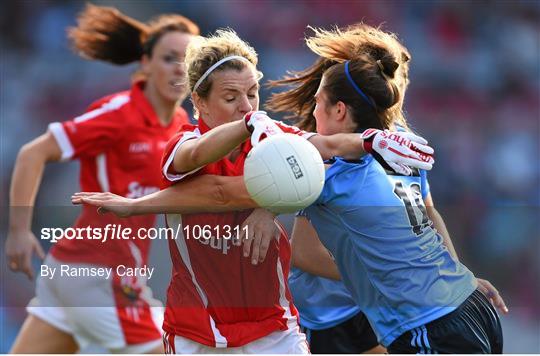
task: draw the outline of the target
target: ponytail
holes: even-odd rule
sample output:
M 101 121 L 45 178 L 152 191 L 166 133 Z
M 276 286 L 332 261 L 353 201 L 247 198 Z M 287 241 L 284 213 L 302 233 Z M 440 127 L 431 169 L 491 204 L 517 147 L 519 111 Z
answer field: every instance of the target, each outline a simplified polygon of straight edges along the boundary
M 77 53 L 84 58 L 88 59 L 105 61 L 118 65 L 122 65 L 137 61 L 142 57 L 143 53 L 142 36 L 150 30 L 146 25 L 123 14 L 115 8 L 109 7 L 104 7 L 88 4 L 84 10 L 80 13 L 77 19 L 77 26 L 68 29 L 68 38 L 71 40 L 72 46 Z
M 164 33 L 175 31 L 196 35 L 200 32 L 198 26 L 190 20 L 183 16 L 174 14 L 162 15 L 146 24 L 125 15 L 115 8 L 87 4 L 84 10 L 78 15 L 77 26 L 68 28 L 67 32 L 73 49 L 82 57 L 87 59 L 104 61 L 118 65 L 122 65 L 137 61 L 145 54 L 151 56 L 153 48 Z
M 353 120 L 357 125 L 357 130 L 371 127 L 385 129 L 395 124 L 408 128 L 402 110 L 404 93 L 408 83 L 408 63 L 410 56 L 406 48 L 400 44 L 395 35 L 363 24 L 357 24 L 343 29 L 335 28 L 331 30 L 312 28 L 314 35 L 306 39 L 306 44 L 319 58 L 314 64 L 305 70 L 288 76 L 280 80 L 271 82 L 270 86 L 279 86 L 292 85 L 287 91 L 272 95 L 268 102 L 268 107 L 274 111 L 288 111 L 299 118 L 297 124 L 304 129 L 313 130 L 316 123 L 312 113 L 315 107 L 314 97 L 324 74 L 326 98 L 332 106 L 340 101 L 344 103 L 350 108 Z

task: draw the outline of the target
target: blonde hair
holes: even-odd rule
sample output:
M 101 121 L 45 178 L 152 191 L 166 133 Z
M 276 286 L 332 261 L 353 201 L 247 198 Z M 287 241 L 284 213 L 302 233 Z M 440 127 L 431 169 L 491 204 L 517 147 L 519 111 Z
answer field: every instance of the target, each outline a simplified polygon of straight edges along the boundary
M 272 95 L 267 104 L 271 110 L 281 112 L 291 112 L 297 117 L 298 125 L 304 129 L 315 130 L 315 121 L 313 114 L 315 103 L 314 96 L 324 75 L 326 79 L 326 91 L 332 104 L 342 101 L 351 107 L 359 127 L 371 127 L 386 128 L 395 123 L 404 127 L 408 127 L 402 111 L 404 94 L 408 84 L 408 64 L 410 57 L 408 50 L 399 42 L 396 35 L 364 24 L 360 23 L 343 29 L 337 28 L 327 30 L 310 27 L 314 35 L 306 39 L 306 45 L 320 57 L 313 65 L 302 71 L 290 73 L 281 80 L 271 82 L 270 86 L 293 86 L 292 89 Z M 344 62 L 349 62 L 349 72 L 352 79 L 368 97 L 369 101 L 363 100 L 346 78 Z
M 239 38 L 237 34 L 231 29 L 219 29 L 212 35 L 208 37 L 197 37 L 192 40 L 187 48 L 185 61 L 187 69 L 188 84 L 191 92 L 193 92 L 194 86 L 210 67 L 225 57 L 234 56 L 240 56 L 245 58 L 256 68 L 258 61 L 257 53 L 248 43 Z M 223 63 L 212 72 L 227 69 L 243 70 L 248 64 L 244 60 L 233 59 Z M 212 82 L 212 74 L 205 78 L 196 89 L 196 93 L 202 98 L 206 98 L 211 90 Z M 262 73 L 258 72 L 259 76 L 258 79 L 262 78 Z

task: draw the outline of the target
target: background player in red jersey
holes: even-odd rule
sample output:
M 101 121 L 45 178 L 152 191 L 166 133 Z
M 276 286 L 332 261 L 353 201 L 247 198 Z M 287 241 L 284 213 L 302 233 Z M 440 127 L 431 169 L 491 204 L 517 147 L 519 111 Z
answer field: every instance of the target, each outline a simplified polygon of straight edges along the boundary
M 80 183 L 83 190 L 109 191 L 128 197 L 138 197 L 160 189 L 159 161 L 167 141 L 180 126 L 188 122 L 186 112 L 178 106 L 186 98 L 185 75 L 183 61 L 187 44 L 199 31 L 197 25 L 181 15 L 162 15 L 146 25 L 124 15 L 115 9 L 88 5 L 78 18 L 78 25 L 68 31 L 75 49 L 85 58 L 107 61 L 119 65 L 140 61 L 140 70 L 135 74 L 132 88 L 128 91 L 112 94 L 93 103 L 84 114 L 70 121 L 50 124 L 47 132 L 24 146 L 19 153 L 14 170 L 10 194 L 10 227 L 6 247 L 7 260 L 11 270 L 24 272 L 32 279 L 31 256 L 35 252 L 43 259 L 45 254 L 31 230 L 32 209 L 46 163 L 74 159 L 79 160 L 81 165 Z M 162 308 L 156 305 L 144 278 L 121 277 L 113 272 L 111 278 L 38 278 L 35 297 L 27 309 L 29 314 L 11 350 L 15 353 L 71 353 L 91 342 L 115 352 L 162 352 L 161 331 Z M 107 267 L 113 268 L 121 264 L 131 267 L 145 267 L 148 259 L 149 240 L 111 241 L 62 239 L 54 246 L 43 263 L 51 269 L 61 265 Z M 155 216 L 142 216 L 122 221 L 98 216 L 93 209 L 84 208 L 73 227 L 104 227 L 108 224 L 121 224 L 133 229 L 154 226 Z

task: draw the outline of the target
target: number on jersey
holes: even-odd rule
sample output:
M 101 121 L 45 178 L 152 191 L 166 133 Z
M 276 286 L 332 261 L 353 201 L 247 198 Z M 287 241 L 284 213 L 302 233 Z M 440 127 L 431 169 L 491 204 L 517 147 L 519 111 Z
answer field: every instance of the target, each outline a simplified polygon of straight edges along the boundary
M 400 200 L 402 200 L 406 208 L 408 218 L 414 232 L 417 236 L 421 235 L 423 228 L 431 224 L 422 198 L 420 186 L 418 183 L 413 183 L 407 187 L 403 186 L 402 182 L 396 182 L 394 188 L 394 194 L 396 194 Z

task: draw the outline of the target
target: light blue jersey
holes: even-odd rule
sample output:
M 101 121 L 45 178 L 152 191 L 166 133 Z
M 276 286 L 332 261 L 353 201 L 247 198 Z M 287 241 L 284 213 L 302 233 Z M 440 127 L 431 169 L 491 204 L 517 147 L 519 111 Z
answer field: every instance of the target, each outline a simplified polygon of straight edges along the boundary
M 348 320 L 360 312 L 360 308 L 356 304 L 350 293 L 342 282 L 316 276 L 303 271 L 297 268 L 292 268 L 289 280 L 289 287 L 293 297 L 294 303 L 300 314 L 300 322 L 301 326 L 314 330 L 319 330 L 331 328 L 343 322 Z
M 442 238 L 431 226 L 422 199 L 421 176 L 410 177 L 387 174 L 379 163 L 368 154 L 360 163 L 349 163 L 338 158 L 327 171 L 324 189 L 318 200 L 304 211 L 316 230 L 320 239 L 335 257 L 343 282 L 362 311 L 366 314 L 381 344 L 387 346 L 404 332 L 432 321 L 452 311 L 476 289 L 476 281 L 472 273 L 460 263 L 454 260 L 442 242 Z
M 317 276 L 293 267 L 289 277 L 289 286 L 296 306 L 300 314 L 300 324 L 308 329 L 317 330 L 328 329 L 348 320 L 360 312 L 360 308 L 356 303 L 348 290 L 342 281 L 337 281 Z M 430 188 L 426 171 L 420 171 L 421 179 L 421 192 L 424 199 L 430 194 Z M 306 214 L 302 212 L 298 214 L 302 216 Z

